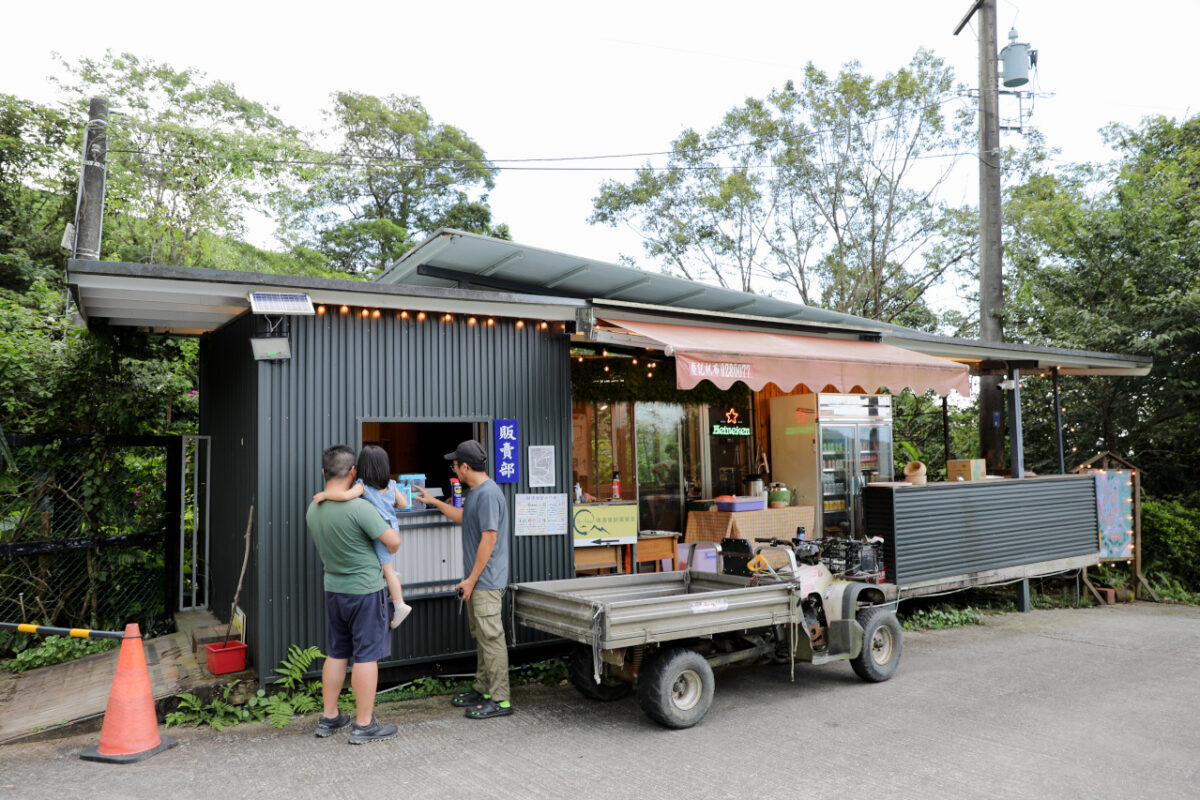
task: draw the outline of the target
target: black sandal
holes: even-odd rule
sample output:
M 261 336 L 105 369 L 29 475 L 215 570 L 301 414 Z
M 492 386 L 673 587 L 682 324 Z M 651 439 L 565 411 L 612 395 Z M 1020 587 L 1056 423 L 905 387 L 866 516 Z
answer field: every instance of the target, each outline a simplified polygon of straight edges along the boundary
M 476 690 L 471 691 L 453 696 L 451 702 L 454 707 L 469 707 L 478 706 L 488 701 L 490 698 L 482 694 Z
M 501 705 L 493 699 L 487 699 L 481 704 L 469 709 L 465 712 L 465 716 L 471 719 L 486 719 L 494 717 L 510 715 L 514 712 L 511 705 L 506 707 Z

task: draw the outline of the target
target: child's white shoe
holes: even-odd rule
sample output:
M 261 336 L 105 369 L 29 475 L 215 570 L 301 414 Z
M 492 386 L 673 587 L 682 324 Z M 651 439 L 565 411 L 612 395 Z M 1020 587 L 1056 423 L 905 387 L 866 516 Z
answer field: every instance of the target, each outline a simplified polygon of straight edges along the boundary
M 406 603 L 402 602 L 395 607 L 393 616 L 389 625 L 393 629 L 397 628 L 407 617 L 412 612 L 412 607 Z

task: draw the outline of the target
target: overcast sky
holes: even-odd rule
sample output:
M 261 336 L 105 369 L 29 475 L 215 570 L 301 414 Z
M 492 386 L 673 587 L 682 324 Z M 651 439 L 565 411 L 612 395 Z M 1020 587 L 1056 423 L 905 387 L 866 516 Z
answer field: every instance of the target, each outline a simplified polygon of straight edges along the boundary
M 285 121 L 316 130 L 331 91 L 418 95 L 436 120 L 463 128 L 494 160 L 660 152 L 687 126 L 704 131 L 748 96 L 761 96 L 800 74 L 808 60 L 831 74 L 853 59 L 876 77 L 899 68 L 923 45 L 948 61 L 964 84 L 977 84 L 976 25 L 951 35 L 971 0 L 809 2 L 608 0 L 604 3 L 538 2 L 269 2 L 212 0 L 194 5 L 118 1 L 22 3 L 6 7 L 0 59 L 0 91 L 44 102 L 54 98 L 52 51 L 68 59 L 126 51 L 180 68 L 194 66 L 213 78 L 232 82 L 243 95 L 278 107 Z M 997 20 L 1001 47 L 1011 26 L 1039 52 L 1039 91 L 1032 121 L 1068 162 L 1108 159 L 1097 130 L 1112 120 L 1134 124 L 1148 114 L 1185 117 L 1194 106 L 1196 32 L 1200 30 L 1200 0 L 1170 0 L 1016 3 L 999 0 Z M 615 262 L 621 253 L 641 259 L 640 241 L 634 232 L 587 224 L 597 187 L 604 178 L 629 179 L 644 157 L 605 163 L 625 171 L 503 171 L 491 196 L 495 222 L 508 222 L 517 242 Z M 977 203 L 976 161 L 961 159 L 957 202 Z

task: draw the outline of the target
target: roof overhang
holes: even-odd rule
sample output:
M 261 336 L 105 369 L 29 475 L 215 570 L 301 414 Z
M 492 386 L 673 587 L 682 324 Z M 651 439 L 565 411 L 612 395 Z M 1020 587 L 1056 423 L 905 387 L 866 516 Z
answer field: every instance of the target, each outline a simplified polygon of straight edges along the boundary
M 1049 374 L 1056 369 L 1060 375 L 1125 376 L 1144 376 L 1149 374 L 1153 365 L 1152 358 L 1144 356 L 1096 352 L 1001 342 L 992 343 L 931 335 L 914 331 L 901 334 L 885 331 L 881 341 L 909 350 L 958 361 L 970 365 L 974 374 L 1002 374 L 1010 368 L 1017 368 L 1028 374 Z
M 709 326 L 608 318 L 601 320 L 663 345 L 667 353 L 675 357 L 677 388 L 691 389 L 704 379 L 725 390 L 739 381 L 758 391 L 771 383 L 787 393 L 802 385 L 811 391 L 862 392 L 873 393 L 884 387 L 895 393 L 909 387 L 919 394 L 932 390 L 943 396 L 954 390 L 966 398 L 970 395 L 969 369 L 964 364 L 856 337 L 804 335 L 792 332 L 719 329 Z
M 216 329 L 250 310 L 249 292 L 307 293 L 314 304 L 441 313 L 460 313 L 574 322 L 577 308 L 587 306 L 586 302 L 574 299 L 509 293 L 414 286 L 391 286 L 347 279 L 329 279 L 180 267 L 74 260 L 68 262 L 68 282 L 82 317 L 88 322 L 103 321 L 112 326 L 131 327 L 153 332 L 196 335 Z

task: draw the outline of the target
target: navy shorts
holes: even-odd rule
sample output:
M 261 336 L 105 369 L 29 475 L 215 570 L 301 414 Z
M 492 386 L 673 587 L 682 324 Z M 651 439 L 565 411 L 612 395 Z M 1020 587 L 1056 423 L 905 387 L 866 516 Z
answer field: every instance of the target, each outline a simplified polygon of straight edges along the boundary
M 390 632 L 386 589 L 363 595 L 325 592 L 327 619 L 327 656 L 337 659 L 352 659 L 357 663 L 375 662 L 390 655 Z

